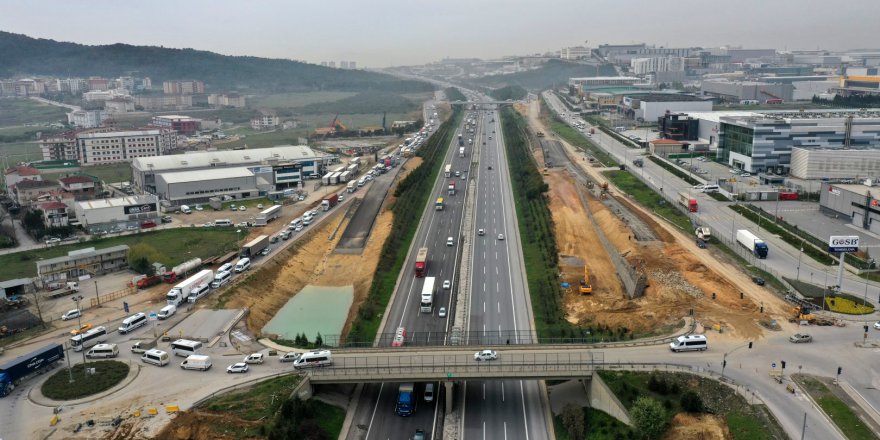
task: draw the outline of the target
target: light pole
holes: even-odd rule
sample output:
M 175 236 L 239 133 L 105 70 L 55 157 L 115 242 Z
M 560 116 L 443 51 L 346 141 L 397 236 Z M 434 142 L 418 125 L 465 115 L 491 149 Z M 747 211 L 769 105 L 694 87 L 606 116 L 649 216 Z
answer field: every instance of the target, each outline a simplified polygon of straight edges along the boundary
M 797 276 L 796 278 L 799 282 L 799 274 L 800 270 L 801 260 L 803 249 L 803 242 L 799 250 L 799 252 L 797 268 Z
M 728 352 L 724 353 L 723 357 L 722 366 L 721 377 L 724 378 L 724 371 L 726 367 L 728 354 L 730 354 L 741 348 L 748 347 L 748 349 L 751 349 L 753 345 L 753 341 L 750 341 L 745 344 L 736 347 Z
M 82 311 L 80 307 L 80 302 L 85 298 L 81 295 L 76 295 L 71 298 L 76 304 L 79 313 L 77 317 L 79 326 L 78 333 L 80 341 L 80 351 L 82 352 L 83 362 L 83 372 L 85 376 L 86 359 L 85 352 L 85 348 L 83 345 L 83 340 L 82 325 L 81 321 Z

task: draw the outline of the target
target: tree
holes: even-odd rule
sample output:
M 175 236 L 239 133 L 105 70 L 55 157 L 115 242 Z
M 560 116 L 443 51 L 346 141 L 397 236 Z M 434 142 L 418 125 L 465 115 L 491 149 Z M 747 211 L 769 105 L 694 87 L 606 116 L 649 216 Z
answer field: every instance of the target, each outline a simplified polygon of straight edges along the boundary
M 659 438 L 666 430 L 665 410 L 659 402 L 649 397 L 639 397 L 630 410 L 630 416 L 637 432 L 645 439 L 651 440 Z
M 39 239 L 43 237 L 45 228 L 43 221 L 43 212 L 37 209 L 26 212 L 22 221 L 22 225 L 29 234 L 35 238 Z
M 42 303 L 43 299 L 39 291 L 35 289 L 31 294 L 32 299 L 34 307 L 37 313 L 37 315 L 40 321 L 41 326 L 45 329 L 46 327 L 46 323 L 43 317 L 42 313 L 43 309 L 43 305 Z
M 322 347 L 323 345 L 323 340 L 322 336 L 319 331 L 316 336 L 315 343 L 315 347 L 318 348 Z
M 703 403 L 701 398 L 696 392 L 688 390 L 683 394 L 680 399 L 680 404 L 683 410 L 687 412 L 694 413 L 698 413 L 703 411 Z
M 572 404 L 567 404 L 563 409 L 561 415 L 562 423 L 571 439 L 576 440 L 581 440 L 584 438 L 585 430 L 585 419 L 583 409 Z
M 141 242 L 133 245 L 130 247 L 128 257 L 130 267 L 138 272 L 149 276 L 153 275 L 154 270 L 151 264 L 153 262 L 161 261 L 164 259 L 164 255 L 148 243 Z

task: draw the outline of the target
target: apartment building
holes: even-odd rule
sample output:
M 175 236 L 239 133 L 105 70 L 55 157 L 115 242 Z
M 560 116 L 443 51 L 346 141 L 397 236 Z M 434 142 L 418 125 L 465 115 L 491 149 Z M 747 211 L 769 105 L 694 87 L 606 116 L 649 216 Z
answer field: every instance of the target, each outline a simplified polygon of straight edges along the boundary
M 204 84 L 202 81 L 194 80 L 172 80 L 163 82 L 163 90 L 165 94 L 182 94 L 186 95 L 197 94 L 201 94 L 205 93 Z
M 225 107 L 246 107 L 246 101 L 245 96 L 238 94 L 212 94 L 208 96 L 208 103 L 209 105 Z
M 162 155 L 168 150 L 175 148 L 177 137 L 173 130 L 157 128 L 121 131 L 86 133 L 81 133 L 76 136 L 76 150 L 80 164 L 84 166 L 110 163 L 125 162 L 138 157 L 148 157 Z
M 280 124 L 280 118 L 275 115 L 271 115 L 261 114 L 251 119 L 251 125 L 252 129 L 256 130 L 273 129 L 277 128 Z

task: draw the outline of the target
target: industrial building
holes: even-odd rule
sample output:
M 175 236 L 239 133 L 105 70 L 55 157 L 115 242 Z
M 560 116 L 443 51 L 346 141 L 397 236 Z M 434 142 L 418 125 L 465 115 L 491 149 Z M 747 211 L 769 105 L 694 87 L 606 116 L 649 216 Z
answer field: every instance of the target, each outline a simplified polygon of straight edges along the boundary
M 37 271 L 38 277 L 44 284 L 53 282 L 76 281 L 82 276 L 96 276 L 128 268 L 128 255 L 129 247 L 125 244 L 97 250 L 93 247 L 68 252 L 69 255 L 37 261 Z
M 677 94 L 673 93 L 655 93 L 651 94 L 629 94 L 624 96 L 622 100 L 622 112 L 629 118 L 641 121 L 654 121 L 666 114 L 672 112 L 711 112 L 713 104 L 711 101 L 690 95 Z
M 827 182 L 823 182 L 820 189 L 820 210 L 827 213 L 832 213 L 850 220 L 852 225 L 880 235 L 880 221 L 874 222 L 874 220 L 880 220 L 880 199 L 876 198 L 880 195 L 880 188 L 861 184 L 834 184 Z
M 794 86 L 791 84 L 747 81 L 708 80 L 701 82 L 701 91 L 703 95 L 716 97 L 726 101 L 737 102 L 745 101 L 770 102 L 783 102 L 793 100 L 793 94 Z
M 791 165 L 792 147 L 813 148 L 880 149 L 880 110 L 864 110 L 819 110 L 757 113 L 744 117 L 721 117 L 717 157 L 733 167 L 752 172 L 774 171 L 778 174 L 787 174 Z
M 880 148 L 847 149 L 841 148 L 800 148 L 796 147 L 791 149 L 791 159 L 790 172 L 791 176 L 805 180 L 826 179 L 836 180 L 841 179 L 856 179 L 880 177 Z
M 337 157 L 318 153 L 306 146 L 295 146 L 288 145 L 259 149 L 215 151 L 188 153 L 181 155 L 160 156 L 147 158 L 139 158 L 132 161 L 132 175 L 134 186 L 145 193 L 158 194 L 159 175 L 169 173 L 185 173 L 178 176 L 173 176 L 163 181 L 166 195 L 169 181 L 173 182 L 172 186 L 183 184 L 185 176 L 190 173 L 190 180 L 194 181 L 202 176 L 193 173 L 204 170 L 243 168 L 249 170 L 255 179 L 249 188 L 249 192 L 257 189 L 257 182 L 265 181 L 273 191 L 281 191 L 285 189 L 302 187 L 304 180 L 320 178 L 326 166 L 337 161 Z M 207 193 L 192 194 L 191 200 L 208 199 Z M 204 187 L 183 192 L 207 191 L 211 189 Z M 217 186 L 217 190 L 232 188 L 231 186 Z M 184 204 L 186 198 L 174 199 Z M 240 180 L 236 187 L 245 188 Z M 178 194 L 175 189 L 169 194 Z
M 846 69 L 845 75 L 841 77 L 839 86 L 836 90 L 840 95 L 847 96 L 867 95 L 874 96 L 880 96 L 880 68 L 875 67 L 855 68 L 851 67 Z
M 77 223 L 71 222 L 72 225 L 79 224 L 90 233 L 101 231 L 105 232 L 112 231 L 123 231 L 131 227 L 139 228 L 142 223 L 148 220 L 155 221 L 159 216 L 159 199 L 154 195 L 138 195 L 134 196 L 74 202 L 74 212 L 77 218 Z
M 190 203 L 207 203 L 211 197 L 230 197 L 236 199 L 245 199 L 267 196 L 274 188 L 272 181 L 272 167 L 259 167 L 253 170 L 245 167 L 235 168 L 212 169 L 159 173 L 156 178 L 156 195 L 171 206 L 178 206 Z M 262 170 L 266 171 L 258 175 L 255 171 Z
M 202 120 L 188 116 L 172 115 L 158 115 L 152 117 L 152 125 L 173 130 L 180 134 L 189 135 L 195 134 L 201 127 Z

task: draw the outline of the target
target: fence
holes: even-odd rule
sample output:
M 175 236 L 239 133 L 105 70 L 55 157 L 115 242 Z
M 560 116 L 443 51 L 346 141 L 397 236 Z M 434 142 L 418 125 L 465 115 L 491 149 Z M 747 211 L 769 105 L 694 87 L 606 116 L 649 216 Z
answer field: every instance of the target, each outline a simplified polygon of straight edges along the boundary
M 98 296 L 98 298 L 90 298 L 90 307 L 100 306 L 102 304 L 131 294 L 137 292 L 137 288 L 134 286 L 129 286 L 124 289 Z

